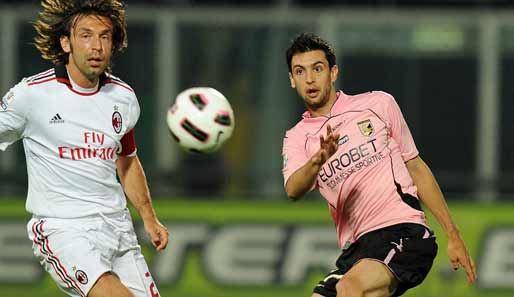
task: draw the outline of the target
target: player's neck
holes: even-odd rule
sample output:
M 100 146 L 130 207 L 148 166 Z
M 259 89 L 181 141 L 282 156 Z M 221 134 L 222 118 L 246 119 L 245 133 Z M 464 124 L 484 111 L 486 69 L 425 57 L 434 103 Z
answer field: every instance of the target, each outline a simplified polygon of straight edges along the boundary
M 329 100 L 322 106 L 316 109 L 309 109 L 309 111 L 312 117 L 318 117 L 322 116 L 326 117 L 330 117 L 331 113 L 331 110 L 337 99 L 337 94 L 334 88 L 331 89 L 329 96 Z
M 66 64 L 66 69 L 68 73 L 69 78 L 77 85 L 82 88 L 87 89 L 95 88 L 98 84 L 99 80 L 99 77 L 97 76 L 92 80 L 91 80 L 87 77 L 76 67 L 75 67 L 70 63 Z

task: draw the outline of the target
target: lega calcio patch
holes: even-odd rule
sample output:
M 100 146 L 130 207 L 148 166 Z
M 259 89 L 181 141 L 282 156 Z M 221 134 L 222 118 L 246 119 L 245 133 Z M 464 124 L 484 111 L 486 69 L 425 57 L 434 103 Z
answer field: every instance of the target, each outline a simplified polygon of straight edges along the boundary
M 14 93 L 11 91 L 10 91 L 1 99 L 0 100 L 0 108 L 5 111 L 8 107 L 10 103 L 14 100 Z

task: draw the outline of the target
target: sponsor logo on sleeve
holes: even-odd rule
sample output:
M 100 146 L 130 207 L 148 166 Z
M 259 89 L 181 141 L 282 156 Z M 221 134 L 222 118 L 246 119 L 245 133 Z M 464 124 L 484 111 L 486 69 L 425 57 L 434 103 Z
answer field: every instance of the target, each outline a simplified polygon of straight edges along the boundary
M 0 99 L 0 106 L 4 111 L 7 110 L 8 106 L 14 99 L 14 94 L 11 90 L 11 92 L 8 92 L 4 97 Z
M 343 137 L 339 138 L 338 143 L 340 145 L 344 144 L 344 143 L 348 142 L 349 138 L 348 135 L 344 135 Z

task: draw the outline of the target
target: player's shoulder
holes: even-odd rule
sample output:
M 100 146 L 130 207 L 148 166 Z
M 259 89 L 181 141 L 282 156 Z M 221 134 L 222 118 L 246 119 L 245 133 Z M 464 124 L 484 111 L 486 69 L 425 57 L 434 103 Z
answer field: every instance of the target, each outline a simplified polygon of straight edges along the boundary
M 293 140 L 303 140 L 310 130 L 309 129 L 310 127 L 308 123 L 303 119 L 298 122 L 292 127 L 286 131 L 284 138 L 286 139 Z
M 52 68 L 45 70 L 35 74 L 25 77 L 20 81 L 19 86 L 30 88 L 34 88 L 34 87 L 48 84 L 48 83 L 56 80 L 56 77 L 55 68 Z
M 7 110 L 8 106 L 12 104 L 16 104 L 19 107 L 35 103 L 34 102 L 33 98 L 37 98 L 33 94 L 37 94 L 41 93 L 37 86 L 43 85 L 48 82 L 55 79 L 55 73 L 53 68 L 38 73 L 30 76 L 24 77 L 17 83 L 12 87 L 9 90 L 4 96 L 0 98 L 0 111 L 4 111 Z
M 358 106 L 371 108 L 375 107 L 376 108 L 380 108 L 380 106 L 386 108 L 387 106 L 394 105 L 396 103 L 394 96 L 384 91 L 377 90 L 375 91 L 371 91 L 355 95 L 349 96 L 351 101 Z
M 112 87 L 117 91 L 124 93 L 126 93 L 132 96 L 135 94 L 134 89 L 127 83 L 118 77 L 110 73 L 107 73 L 104 81 L 104 85 Z
M 48 85 L 49 81 L 55 81 L 56 77 L 54 68 L 51 68 L 32 75 L 23 77 L 22 79 L 11 88 L 9 92 L 9 96 L 14 97 L 21 98 L 25 95 L 27 95 L 34 92 L 38 93 L 38 86 Z
M 365 100 L 376 101 L 380 101 L 387 100 L 385 101 L 395 100 L 393 96 L 391 94 L 384 91 L 378 90 L 375 90 L 353 95 L 348 96 L 354 100 Z

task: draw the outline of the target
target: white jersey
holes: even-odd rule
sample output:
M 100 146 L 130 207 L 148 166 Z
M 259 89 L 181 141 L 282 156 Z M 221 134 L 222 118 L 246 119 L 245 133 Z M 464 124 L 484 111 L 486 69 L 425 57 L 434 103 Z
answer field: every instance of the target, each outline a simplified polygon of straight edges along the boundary
M 140 109 L 134 91 L 126 84 L 114 76 L 105 74 L 101 75 L 98 87 L 90 90 L 80 89 L 69 78 L 64 65 L 59 65 L 54 68 L 23 80 L 10 90 L 0 101 L 0 149 L 3 150 L 17 139 L 22 139 L 26 157 L 28 177 L 28 192 L 26 210 L 36 216 L 60 218 L 77 218 L 100 213 L 107 214 L 121 211 L 126 208 L 126 199 L 123 190 L 116 177 L 116 162 L 118 155 L 135 155 L 134 127 L 139 117 Z

